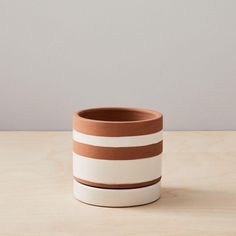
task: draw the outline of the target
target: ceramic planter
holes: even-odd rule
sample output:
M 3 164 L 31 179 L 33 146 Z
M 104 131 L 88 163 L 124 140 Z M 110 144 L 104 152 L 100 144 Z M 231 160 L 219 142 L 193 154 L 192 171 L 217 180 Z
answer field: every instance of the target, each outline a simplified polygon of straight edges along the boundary
M 146 204 L 157 200 L 160 196 L 161 165 L 162 143 L 162 135 L 163 121 L 161 113 L 145 109 L 123 108 L 97 108 L 91 109 L 83 110 L 74 114 L 73 119 L 73 165 L 74 187 L 74 194 L 77 199 L 83 202 L 95 205 L 115 207 L 122 207 Z

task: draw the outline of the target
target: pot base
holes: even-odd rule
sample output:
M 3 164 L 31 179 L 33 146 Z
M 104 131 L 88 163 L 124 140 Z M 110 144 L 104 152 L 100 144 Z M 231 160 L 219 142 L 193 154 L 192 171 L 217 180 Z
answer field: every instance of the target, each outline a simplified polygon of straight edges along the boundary
M 106 189 L 93 187 L 85 185 L 73 180 L 74 196 L 77 199 L 85 203 L 93 205 L 108 207 L 126 207 L 143 205 L 154 202 L 160 198 L 160 182 L 157 183 L 150 186 L 138 188 L 130 189 Z

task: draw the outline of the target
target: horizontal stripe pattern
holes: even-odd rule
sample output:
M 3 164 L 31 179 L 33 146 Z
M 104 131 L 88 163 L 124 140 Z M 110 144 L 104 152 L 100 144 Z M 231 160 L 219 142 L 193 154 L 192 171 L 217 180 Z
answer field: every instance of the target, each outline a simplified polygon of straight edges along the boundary
M 151 157 L 159 155 L 162 151 L 162 141 L 158 143 L 153 144 L 144 146 L 132 147 L 106 147 L 94 146 L 77 142 L 73 141 L 73 149 L 76 154 L 87 157 L 92 158 L 100 159 L 113 160 L 127 160 L 145 158 Z
M 143 146 L 152 144 L 160 142 L 162 139 L 162 131 L 157 132 L 152 134 L 135 136 L 114 137 L 109 137 L 99 136 L 89 135 L 73 130 L 73 137 L 74 141 L 81 143 L 95 146 L 106 147 L 128 147 Z
M 158 179 L 161 175 L 161 168 L 162 154 L 153 157 L 141 159 L 129 160 L 106 160 L 89 158 L 82 156 L 73 153 L 73 173 L 74 177 L 78 179 L 83 180 L 90 182 L 95 183 L 103 184 L 109 185 L 129 184 L 133 185 L 137 183 L 148 182 Z M 93 186 L 99 186 L 97 185 L 93 184 Z
M 124 207 L 142 205 L 153 202 L 160 198 L 160 182 L 146 187 L 130 189 L 105 189 L 88 186 L 80 183 L 75 180 L 73 181 L 74 197 L 77 199 L 85 203 L 93 205 L 112 207 Z
M 161 113 L 142 109 L 112 108 L 102 108 L 100 109 L 91 109 L 78 112 L 74 114 L 73 121 L 73 172 L 74 180 L 79 184 L 75 185 L 83 190 L 81 191 L 94 191 L 95 187 L 99 189 L 115 191 L 118 188 L 121 192 L 125 189 L 141 189 L 148 186 L 158 186 L 161 179 L 161 165 L 163 145 L 162 138 L 163 118 Z

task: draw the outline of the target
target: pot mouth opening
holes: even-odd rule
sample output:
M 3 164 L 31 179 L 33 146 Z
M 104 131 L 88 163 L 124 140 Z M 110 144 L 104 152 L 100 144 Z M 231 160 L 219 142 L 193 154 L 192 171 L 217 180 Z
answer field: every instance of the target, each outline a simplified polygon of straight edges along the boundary
M 103 108 L 94 108 L 83 110 L 77 113 L 78 116 L 82 118 L 91 120 L 95 121 L 108 122 L 116 122 L 120 123 L 127 122 L 140 122 L 145 121 L 154 120 L 161 117 L 161 113 L 146 109 L 136 108 L 110 107 L 107 107 Z

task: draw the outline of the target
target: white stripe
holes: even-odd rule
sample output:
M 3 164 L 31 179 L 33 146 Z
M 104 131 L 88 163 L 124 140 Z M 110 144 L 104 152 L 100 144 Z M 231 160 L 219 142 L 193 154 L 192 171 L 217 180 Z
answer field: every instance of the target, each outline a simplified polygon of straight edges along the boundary
M 89 135 L 73 130 L 73 137 L 74 141 L 81 142 L 79 143 L 87 144 L 95 146 L 108 147 L 124 147 L 143 146 L 153 144 L 162 141 L 162 131 L 157 132 L 152 134 L 144 135 L 133 136 L 113 137 L 109 137 L 99 136 Z
M 150 186 L 146 187 L 131 189 L 108 189 L 96 188 L 88 186 L 81 184 L 74 180 L 74 194 L 75 198 L 83 202 L 94 205 L 113 207 L 123 207 L 139 205 L 150 203 L 160 198 L 160 182 Z
M 73 153 L 73 175 L 78 178 L 89 181 L 97 183 L 112 184 L 126 184 L 139 183 L 153 180 L 161 176 L 161 159 L 162 154 L 153 157 L 131 160 L 111 160 L 95 159 L 81 156 Z

